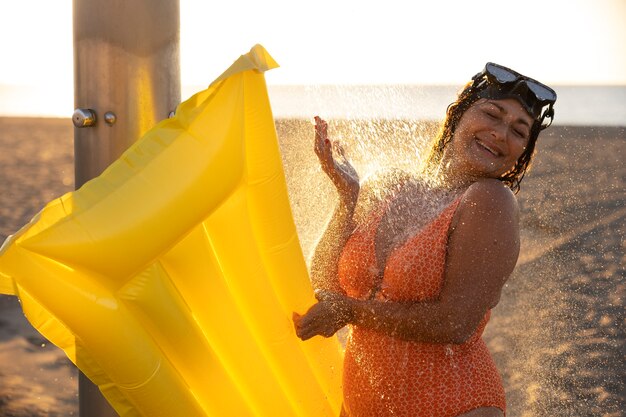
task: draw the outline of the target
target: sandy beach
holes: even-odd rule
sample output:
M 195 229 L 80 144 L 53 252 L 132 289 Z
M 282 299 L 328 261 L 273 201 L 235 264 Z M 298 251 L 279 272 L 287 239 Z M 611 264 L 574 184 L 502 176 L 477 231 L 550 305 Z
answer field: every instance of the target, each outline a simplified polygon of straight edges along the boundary
M 547 130 L 538 143 L 538 154 L 533 169 L 523 181 L 518 197 L 522 211 L 522 252 L 516 269 L 505 289 L 484 336 L 503 377 L 507 394 L 508 416 L 591 416 L 618 417 L 626 410 L 624 346 L 626 323 L 624 300 L 626 293 L 625 255 L 626 203 L 624 154 L 626 131 L 625 127 L 573 127 L 557 126 Z M 23 226 L 49 201 L 73 189 L 73 127 L 69 119 L 0 118 L 0 242 Z M 63 353 L 37 333 L 23 317 L 16 297 L 0 296 L 0 417 L 78 416 L 77 371 Z M 312 128 L 310 122 L 301 120 L 277 120 L 277 126 L 294 215 L 305 255 L 309 253 L 334 200 L 330 187 L 321 174 L 312 151 Z M 386 167 L 389 160 L 410 165 L 434 129 L 434 124 L 405 121 L 351 121 L 331 124 L 335 137 L 340 137 L 359 172 L 369 172 Z M 408 161 L 400 161 L 387 150 L 400 143 Z M 321 190 L 322 198 L 310 191 L 311 187 Z M 369 137 L 364 145 L 356 138 Z

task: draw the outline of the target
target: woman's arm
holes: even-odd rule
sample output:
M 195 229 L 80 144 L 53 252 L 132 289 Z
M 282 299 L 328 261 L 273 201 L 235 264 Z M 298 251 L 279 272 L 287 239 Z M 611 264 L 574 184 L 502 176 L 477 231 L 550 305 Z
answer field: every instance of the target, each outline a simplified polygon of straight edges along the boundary
M 407 340 L 437 343 L 462 343 L 472 335 L 488 309 L 492 308 L 498 303 L 502 287 L 514 268 L 519 252 L 518 206 L 515 198 L 509 189 L 496 180 L 485 180 L 472 185 L 465 194 L 456 214 L 449 241 L 444 284 L 438 300 L 426 302 L 389 302 L 374 300 L 356 300 L 336 293 L 318 292 L 319 304 L 327 304 L 325 308 L 342 315 L 347 322 L 386 333 L 392 336 Z M 305 315 L 297 328 L 298 336 L 305 340 L 317 334 L 326 335 L 331 327 L 317 316 L 310 319 Z
M 353 216 L 359 195 L 360 189 L 358 174 L 346 158 L 342 147 L 337 143 L 332 143 L 328 137 L 328 126 L 326 122 L 318 117 L 316 117 L 314 150 L 319 159 L 322 169 L 332 181 L 338 192 L 339 199 L 338 204 L 330 221 L 315 249 L 311 264 L 311 279 L 314 288 L 340 292 L 340 288 L 337 275 L 337 266 L 339 257 L 346 242 L 354 229 L 354 223 Z
M 345 244 L 354 228 L 353 216 L 354 208 L 344 201 L 340 200 L 329 223 L 315 248 L 313 257 L 311 261 L 311 268 L 310 277 L 314 289 L 319 290 L 328 290 L 336 292 L 341 292 L 338 279 L 337 268 L 339 258 Z
M 311 282 L 316 291 L 322 290 L 330 294 L 343 294 L 338 277 L 338 261 L 343 249 L 355 226 L 353 218 L 360 192 L 359 176 L 346 158 L 342 147 L 337 143 L 332 143 L 328 138 L 326 122 L 318 117 L 315 117 L 315 152 L 319 158 L 322 169 L 332 181 L 338 191 L 339 199 L 338 204 L 331 219 L 315 249 L 311 265 Z M 307 315 L 311 317 L 317 317 L 327 323 L 328 329 L 323 333 L 324 337 L 329 337 L 347 324 L 345 314 L 340 313 L 334 304 L 322 303 L 317 303 L 308 310 Z M 294 312 L 293 317 L 294 325 L 298 328 L 303 317 Z

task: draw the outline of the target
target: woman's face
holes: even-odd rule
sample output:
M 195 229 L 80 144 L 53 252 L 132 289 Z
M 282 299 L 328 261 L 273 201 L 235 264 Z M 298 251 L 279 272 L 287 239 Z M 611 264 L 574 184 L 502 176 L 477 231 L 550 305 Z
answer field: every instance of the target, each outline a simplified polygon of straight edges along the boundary
M 466 110 L 458 124 L 452 139 L 445 151 L 444 157 L 450 174 L 474 180 L 480 178 L 498 178 L 512 168 L 524 151 L 528 143 L 533 120 L 518 101 L 514 99 L 493 100 L 489 99 L 480 99 Z

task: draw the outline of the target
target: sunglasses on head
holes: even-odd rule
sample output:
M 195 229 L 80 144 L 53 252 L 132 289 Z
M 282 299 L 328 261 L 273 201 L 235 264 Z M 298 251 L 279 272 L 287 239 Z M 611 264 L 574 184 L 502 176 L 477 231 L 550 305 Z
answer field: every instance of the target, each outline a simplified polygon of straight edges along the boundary
M 552 89 L 544 84 L 523 75 L 515 71 L 500 65 L 493 63 L 487 63 L 482 73 L 493 81 L 496 81 L 501 84 L 511 83 L 521 81 L 525 83 L 534 94 L 537 100 L 546 103 L 554 103 L 556 100 L 556 92 Z
M 554 114 L 553 106 L 556 101 L 557 95 L 553 89 L 538 81 L 523 75 L 509 68 L 494 63 L 488 62 L 482 72 L 475 75 L 472 79 L 474 80 L 473 87 L 479 89 L 492 85 L 496 85 L 501 93 L 507 93 L 518 96 L 523 100 L 532 114 L 536 113 L 542 122 L 546 117 L 550 118 L 550 125 Z M 549 106 L 547 110 L 542 109 L 547 105 Z M 542 124 L 542 129 L 549 126 L 549 124 L 544 126 Z

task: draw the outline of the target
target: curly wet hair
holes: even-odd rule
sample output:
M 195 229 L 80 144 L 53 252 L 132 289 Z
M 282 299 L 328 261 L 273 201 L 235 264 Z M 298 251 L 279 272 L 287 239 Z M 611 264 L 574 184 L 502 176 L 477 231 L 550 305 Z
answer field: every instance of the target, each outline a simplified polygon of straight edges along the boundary
M 446 116 L 432 144 L 427 158 L 426 158 L 423 171 L 430 173 L 435 172 L 443 156 L 446 147 L 452 139 L 459 122 L 465 111 L 471 107 L 480 97 L 472 87 L 472 82 L 469 82 L 459 94 L 457 100 L 449 105 L 446 112 Z M 514 167 L 500 177 L 498 179 L 508 186 L 515 193 L 519 192 L 520 184 L 524 176 L 530 169 L 535 149 L 535 144 L 541 130 L 541 121 L 536 119 L 530 131 L 528 143 L 524 151 L 517 161 Z

